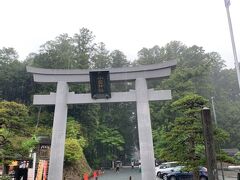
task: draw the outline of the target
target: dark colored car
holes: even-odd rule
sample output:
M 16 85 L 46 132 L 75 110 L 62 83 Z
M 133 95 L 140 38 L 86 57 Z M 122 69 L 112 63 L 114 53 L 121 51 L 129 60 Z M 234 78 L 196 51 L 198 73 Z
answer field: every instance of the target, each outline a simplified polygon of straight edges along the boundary
M 167 175 L 167 180 L 192 180 L 193 178 L 193 174 L 192 172 L 188 172 L 178 171 L 179 172 L 174 172 Z M 208 180 L 207 169 L 204 167 L 200 167 L 199 174 L 199 180 Z

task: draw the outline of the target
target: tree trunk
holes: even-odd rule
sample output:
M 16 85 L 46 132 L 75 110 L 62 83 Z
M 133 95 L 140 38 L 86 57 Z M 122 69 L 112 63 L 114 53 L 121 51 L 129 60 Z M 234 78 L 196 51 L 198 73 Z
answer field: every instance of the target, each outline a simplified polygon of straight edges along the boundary
M 199 180 L 199 174 L 198 170 L 194 170 L 193 173 L 193 180 Z
M 115 168 L 113 159 L 112 161 L 112 169 L 114 169 Z
M 190 148 L 189 146 L 190 152 L 189 151 L 190 155 L 190 158 L 192 162 L 194 162 L 196 158 L 195 153 L 195 145 L 194 138 L 195 140 L 194 135 L 192 135 L 192 139 L 190 141 Z M 199 180 L 199 171 L 197 167 L 197 170 L 195 166 L 194 168 L 193 173 L 193 180 Z
M 2 163 L 2 175 L 5 175 L 6 174 L 6 170 L 5 159 L 3 157 L 2 161 L 3 165 Z

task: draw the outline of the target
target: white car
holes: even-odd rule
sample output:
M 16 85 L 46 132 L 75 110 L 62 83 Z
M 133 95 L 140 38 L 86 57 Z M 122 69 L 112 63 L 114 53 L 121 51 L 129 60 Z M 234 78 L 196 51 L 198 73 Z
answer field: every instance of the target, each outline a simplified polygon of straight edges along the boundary
M 166 162 L 164 163 L 163 163 L 155 168 L 156 176 L 157 176 L 165 180 L 167 178 L 167 174 L 171 173 L 172 172 L 179 171 L 181 170 L 183 166 L 179 166 L 178 162 Z

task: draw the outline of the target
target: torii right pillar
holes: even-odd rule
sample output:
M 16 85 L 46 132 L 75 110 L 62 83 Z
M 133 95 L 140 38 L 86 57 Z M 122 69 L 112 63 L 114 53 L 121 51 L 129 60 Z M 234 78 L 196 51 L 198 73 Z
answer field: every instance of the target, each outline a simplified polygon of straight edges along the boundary
M 154 152 L 153 147 L 152 132 L 150 115 L 149 104 L 148 91 L 146 79 L 142 78 L 138 78 L 137 77 L 135 86 L 136 91 L 137 111 L 138 127 L 139 139 L 140 153 L 142 173 L 142 180 L 154 180 L 156 179 L 155 172 Z

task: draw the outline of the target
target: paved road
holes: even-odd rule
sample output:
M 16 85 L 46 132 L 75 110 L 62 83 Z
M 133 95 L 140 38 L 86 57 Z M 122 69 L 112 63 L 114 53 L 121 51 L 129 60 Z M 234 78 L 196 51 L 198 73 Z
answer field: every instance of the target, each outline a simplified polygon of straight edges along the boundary
M 237 177 L 238 171 L 224 171 L 224 180 L 237 180 Z M 220 170 L 218 172 L 219 177 L 218 175 L 219 179 L 219 180 L 223 180 L 222 174 Z
M 121 167 L 119 173 L 117 173 L 113 170 L 105 170 L 104 174 L 101 176 L 99 176 L 98 180 L 129 180 L 131 175 L 131 180 L 141 180 L 141 173 L 138 168 L 131 169 L 130 167 L 123 167 L 122 169 Z M 161 180 L 157 178 L 156 180 Z
M 131 175 L 131 180 L 141 180 L 141 173 L 138 168 L 131 169 L 130 167 L 123 167 L 122 169 L 121 167 L 119 173 L 116 173 L 115 170 L 105 170 L 105 171 L 103 175 L 98 177 L 98 180 L 129 180 Z M 224 171 L 224 180 L 235 180 L 237 179 L 237 175 L 238 171 Z M 223 180 L 222 175 L 219 171 L 219 180 Z M 156 180 L 161 180 L 160 178 L 156 178 Z

